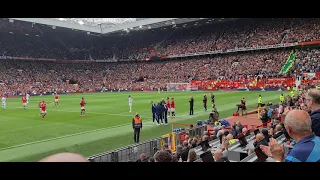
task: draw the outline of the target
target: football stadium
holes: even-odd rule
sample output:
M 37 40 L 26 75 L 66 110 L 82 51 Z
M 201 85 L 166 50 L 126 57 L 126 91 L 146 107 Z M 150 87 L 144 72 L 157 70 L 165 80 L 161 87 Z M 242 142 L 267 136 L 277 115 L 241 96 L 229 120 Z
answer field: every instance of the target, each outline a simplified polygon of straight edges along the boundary
M 63 155 L 65 161 L 73 162 L 75 157 L 81 157 L 83 162 L 320 162 L 320 48 L 320 18 L 279 18 L 275 19 L 233 18 L 1 18 L 0 23 L 0 91 L 2 106 L 0 113 L 0 162 L 56 162 Z

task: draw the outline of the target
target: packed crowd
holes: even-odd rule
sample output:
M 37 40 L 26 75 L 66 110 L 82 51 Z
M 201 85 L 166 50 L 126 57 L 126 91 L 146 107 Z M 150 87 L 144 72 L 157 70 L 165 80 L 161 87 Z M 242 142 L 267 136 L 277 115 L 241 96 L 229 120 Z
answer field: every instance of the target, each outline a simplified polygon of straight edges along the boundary
M 280 69 L 285 62 L 286 58 L 290 51 L 282 50 L 271 50 L 273 51 L 247 52 L 211 57 L 182 60 L 176 60 L 152 62 L 135 62 L 107 63 L 69 64 L 33 61 L 5 60 L 0 61 L 0 92 L 6 92 L 14 95 L 27 92 L 31 93 L 35 92 L 39 93 L 61 91 L 77 92 L 109 90 L 119 89 L 123 90 L 127 89 L 132 90 L 154 90 L 158 88 L 166 89 L 167 83 L 186 83 L 193 79 L 203 79 L 207 78 L 216 79 L 220 78 L 229 79 L 237 79 L 243 75 L 248 76 L 263 75 L 268 77 L 273 76 L 277 76 Z M 65 81 L 69 80 L 69 84 Z
M 295 66 L 294 70 L 299 73 L 299 72 L 310 73 L 320 72 L 320 50 L 318 49 L 303 49 L 296 54 Z
M 220 123 L 215 123 L 213 132 L 204 131 L 201 137 L 191 137 L 187 134 L 182 144 L 177 146 L 176 153 L 171 151 L 166 143 L 162 149 L 157 151 L 154 156 L 148 157 L 143 152 L 137 162 L 198 162 L 199 157 L 195 151 L 196 146 L 201 149 L 208 148 L 200 156 L 202 162 L 230 162 L 228 158 L 228 147 L 239 141 L 241 147 L 250 154 L 256 152 L 259 148 L 266 158 L 262 159 L 258 158 L 257 161 L 266 161 L 268 157 L 271 158 L 277 162 L 281 161 L 290 162 L 320 162 L 320 151 L 318 147 L 320 144 L 320 103 L 319 99 L 320 95 L 320 90 L 314 89 L 311 91 L 297 94 L 291 97 L 289 95 L 284 102 L 277 106 L 271 104 L 267 105 L 263 113 L 267 113 L 267 109 L 275 109 L 272 114 L 276 116 L 270 116 L 269 123 L 264 123 L 269 127 L 260 129 L 255 135 L 253 146 L 250 146 L 247 141 L 242 140 L 251 134 L 246 127 L 242 126 L 240 122 L 235 122 L 229 129 Z M 285 138 L 286 146 L 291 150 L 285 155 L 284 147 L 275 140 L 283 135 Z M 217 139 L 220 141 L 218 147 L 210 147 L 209 142 Z M 281 116 L 285 116 L 285 119 L 281 121 Z
M 168 28 L 165 30 L 154 30 L 138 32 L 123 36 L 89 36 L 85 33 L 61 28 L 53 29 L 51 27 L 33 23 L 19 21 L 9 22 L 7 18 L 0 20 L 0 54 L 6 56 L 44 58 L 78 60 L 93 60 L 110 59 L 114 58 L 119 59 L 127 59 L 146 58 L 157 55 L 169 55 L 222 50 L 244 47 L 251 47 L 259 45 L 270 45 L 289 42 L 313 41 L 320 39 L 320 23 L 318 18 L 313 19 L 244 19 L 228 21 L 224 23 L 219 23 L 176 29 Z

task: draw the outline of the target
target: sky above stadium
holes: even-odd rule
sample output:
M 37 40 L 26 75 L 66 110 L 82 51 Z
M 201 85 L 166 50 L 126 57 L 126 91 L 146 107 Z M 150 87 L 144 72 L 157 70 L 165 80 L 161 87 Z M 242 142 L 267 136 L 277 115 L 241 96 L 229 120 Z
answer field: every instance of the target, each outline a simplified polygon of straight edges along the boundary
M 95 26 L 100 25 L 116 25 L 128 23 L 137 21 L 145 19 L 148 19 L 146 18 L 53 18 L 53 19 L 61 21 L 73 23 L 83 25 Z

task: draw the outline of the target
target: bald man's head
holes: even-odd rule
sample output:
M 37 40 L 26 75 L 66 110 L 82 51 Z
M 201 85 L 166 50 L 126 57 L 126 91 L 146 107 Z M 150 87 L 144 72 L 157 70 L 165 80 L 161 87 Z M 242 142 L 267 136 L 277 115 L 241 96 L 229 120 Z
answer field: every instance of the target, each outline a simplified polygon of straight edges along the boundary
M 285 125 L 287 130 L 290 136 L 290 133 L 299 133 L 297 134 L 304 132 L 310 132 L 312 133 L 311 125 L 312 125 L 311 119 L 309 115 L 306 111 L 300 110 L 293 110 L 289 112 L 288 113 L 285 118 Z
M 52 155 L 51 155 L 39 161 L 40 162 L 90 162 L 85 157 L 79 154 L 71 153 L 60 153 Z
M 216 162 L 217 161 L 223 157 L 223 154 L 221 150 L 219 149 L 217 149 L 214 153 L 214 157 Z
M 247 128 L 243 128 L 242 131 L 243 134 L 246 134 L 248 132 Z
M 264 139 L 265 138 L 263 134 L 262 133 L 258 133 L 256 136 L 256 141 L 258 142 Z

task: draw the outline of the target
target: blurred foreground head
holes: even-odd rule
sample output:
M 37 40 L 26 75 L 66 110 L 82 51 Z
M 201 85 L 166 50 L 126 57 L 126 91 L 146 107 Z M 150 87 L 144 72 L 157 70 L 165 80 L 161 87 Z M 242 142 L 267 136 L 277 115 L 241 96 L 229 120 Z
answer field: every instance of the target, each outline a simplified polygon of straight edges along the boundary
M 90 162 L 85 157 L 79 154 L 71 153 L 57 153 L 59 154 L 55 154 L 48 156 L 38 162 Z

